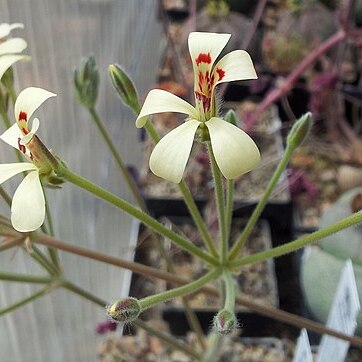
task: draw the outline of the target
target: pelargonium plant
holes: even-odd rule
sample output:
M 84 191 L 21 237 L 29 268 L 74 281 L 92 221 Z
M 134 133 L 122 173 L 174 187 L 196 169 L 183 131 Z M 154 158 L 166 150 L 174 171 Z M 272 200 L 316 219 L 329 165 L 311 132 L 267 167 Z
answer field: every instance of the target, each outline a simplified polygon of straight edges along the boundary
M 151 90 L 141 107 L 136 90 L 129 76 L 120 66 L 110 64 L 109 71 L 111 80 L 122 101 L 136 113 L 136 126 L 145 128 L 155 145 L 150 158 L 150 168 L 157 175 L 178 185 L 191 215 L 205 246 L 200 248 L 183 236 L 168 228 L 151 216 L 111 137 L 96 110 L 99 77 L 94 58 L 84 61 L 75 74 L 75 83 L 77 98 L 88 110 L 117 163 L 120 171 L 132 191 L 137 207 L 74 172 L 35 135 L 40 123 L 35 117 L 30 126 L 31 117 L 40 105 L 56 94 L 36 87 L 25 88 L 14 100 L 15 124 L 11 126 L 6 112 L 3 108 L 1 114 L 9 128 L 0 137 L 4 141 L 14 147 L 19 162 L 0 165 L 0 183 L 17 174 L 26 173 L 12 199 L 0 185 L 1 196 L 11 207 L 11 221 L 4 215 L 0 215 L 0 232 L 6 239 L 0 246 L 0 251 L 25 244 L 31 258 L 43 267 L 46 275 L 37 276 L 0 272 L 0 280 L 11 280 L 43 284 L 45 288 L 1 311 L 0 315 L 11 311 L 57 288 L 64 288 L 103 307 L 107 307 L 107 314 L 112 322 L 131 322 L 200 360 L 206 347 L 217 353 L 218 340 L 239 326 L 234 312 L 235 304 L 240 302 L 234 279 L 244 265 L 283 255 L 316 241 L 325 236 L 361 222 L 362 212 L 358 212 L 326 228 L 278 247 L 241 258 L 240 252 L 257 221 L 271 193 L 294 151 L 307 137 L 312 124 L 312 115 L 308 113 L 296 120 L 286 140 L 286 150 L 260 201 L 234 244 L 230 246 L 230 228 L 232 219 L 234 179 L 254 168 L 260 160 L 259 151 L 251 137 L 219 113 L 219 101 L 217 95 L 217 84 L 238 80 L 255 79 L 257 75 L 250 57 L 246 51 L 236 50 L 217 60 L 221 52 L 230 38 L 230 34 L 202 33 L 196 32 L 189 35 L 189 49 L 194 71 L 194 86 L 195 106 L 168 92 L 158 89 Z M 80 248 L 56 239 L 51 233 L 50 210 L 45 206 L 44 187 L 59 188 L 63 182 L 68 182 L 141 221 L 151 232 L 153 237 L 161 243 L 161 236 L 166 238 L 180 248 L 203 261 L 207 272 L 197 279 L 192 280 L 134 262 L 125 261 L 119 256 L 109 256 L 94 250 Z M 110 303 L 84 290 L 65 276 L 58 255 L 58 249 L 119 266 L 150 277 L 161 278 L 176 286 L 164 292 L 148 296 L 139 300 L 131 296 Z M 212 337 L 206 345 L 200 343 L 199 350 L 194 350 L 185 343 L 173 339 L 139 319 L 143 311 L 173 298 L 185 296 L 198 291 L 221 296 L 220 308 L 214 319 Z M 213 183 L 218 213 L 219 234 L 216 240 L 212 237 L 183 178 L 192 146 L 195 139 L 207 149 L 213 173 Z M 186 114 L 185 122 L 160 139 L 149 115 L 170 111 Z M 296 316 L 292 318 L 286 313 L 266 308 L 270 315 L 300 326 L 304 326 L 327 333 L 334 333 L 324 327 Z M 0 26 L 0 38 L 4 37 L 13 29 L 21 26 L 4 24 Z M 207 285 L 220 279 L 220 290 Z M 49 255 L 40 246 L 47 245 Z M 340 338 L 350 338 L 339 333 Z M 1 94 L 8 92 L 7 87 Z

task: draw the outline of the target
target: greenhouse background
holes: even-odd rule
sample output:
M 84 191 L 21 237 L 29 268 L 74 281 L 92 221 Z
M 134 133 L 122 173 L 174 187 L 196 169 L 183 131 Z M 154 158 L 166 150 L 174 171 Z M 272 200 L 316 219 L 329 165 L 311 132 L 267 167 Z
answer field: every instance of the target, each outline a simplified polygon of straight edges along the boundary
M 0 0 L 0 362 L 120 362 L 229 362 L 243 360 L 250 362 L 360 362 L 362 358 L 362 83 L 362 0 Z M 32 130 L 35 117 L 40 119 L 40 129 Z M 31 108 L 46 100 L 33 114 Z M 15 151 L 2 141 L 15 146 Z
M 76 100 L 73 83 L 74 71 L 84 57 L 94 54 L 100 73 L 101 79 L 97 108 L 104 119 L 114 141 L 127 163 L 140 165 L 142 150 L 136 146 L 139 134 L 134 125 L 135 115 L 121 103 L 110 82 L 107 69 L 110 63 L 120 63 L 133 78 L 141 95 L 154 83 L 162 45 L 161 30 L 157 18 L 156 0 L 98 0 L 57 0 L 0 0 L 0 18 L 1 22 L 24 22 L 25 29 L 12 32 L 16 36 L 23 37 L 28 43 L 26 54 L 31 55 L 31 61 L 15 66 L 17 91 L 29 86 L 41 87 L 58 94 L 36 113 L 41 121 L 40 135 L 74 170 L 130 201 L 130 195 L 108 151 L 88 113 Z M 97 346 L 96 323 L 106 320 L 104 312 L 98 307 L 62 290 L 58 290 L 0 319 L 0 342 L 1 360 L 5 362 L 22 361 L 88 361 L 95 360 Z M 122 255 L 129 258 L 133 257 L 132 232 L 132 218 L 122 213 L 114 212 L 113 208 L 66 184 L 60 196 L 57 192 L 49 193 L 49 202 L 53 213 L 56 235 L 60 238 L 80 246 L 92 248 L 111 255 Z M 119 296 L 128 294 L 129 273 L 118 268 L 61 252 L 66 275 L 73 275 L 79 285 L 110 301 Z M 21 250 L 14 253 L 0 254 L 0 268 L 15 272 L 39 272 Z M 0 283 L 0 309 L 30 294 L 36 287 L 16 284 Z M 1 162 L 15 159 L 9 147 L 1 145 Z M 5 185 L 6 190 L 13 190 L 19 180 L 15 179 Z

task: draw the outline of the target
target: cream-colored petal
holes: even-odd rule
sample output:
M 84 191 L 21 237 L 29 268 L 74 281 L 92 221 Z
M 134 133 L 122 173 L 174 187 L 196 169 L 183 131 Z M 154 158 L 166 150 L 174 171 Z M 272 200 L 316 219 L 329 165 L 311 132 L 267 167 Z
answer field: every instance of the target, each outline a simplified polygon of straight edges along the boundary
M 152 89 L 148 94 L 136 121 L 136 127 L 140 128 L 144 126 L 147 120 L 147 116 L 153 114 L 167 112 L 176 112 L 183 113 L 189 115 L 193 118 L 198 118 L 198 114 L 195 108 L 187 102 L 175 95 L 171 93 L 164 90 L 156 89 Z
M 30 58 L 30 57 L 23 55 L 4 55 L 0 57 L 0 80 L 6 71 L 8 69 L 15 63 L 18 61 L 22 60 L 26 60 Z
M 200 32 L 193 32 L 189 34 L 188 41 L 188 45 L 190 54 L 194 68 L 197 67 L 196 60 L 200 54 L 210 55 L 211 61 L 210 65 L 212 66 L 216 59 L 224 48 L 229 40 L 231 36 L 230 34 L 214 33 Z
M 30 160 L 31 153 L 30 152 L 27 148 L 25 148 L 25 152 L 24 154 L 24 149 L 23 147 L 21 151 L 19 145 L 23 145 L 27 144 L 23 142 L 24 136 L 20 130 L 17 124 L 15 124 L 12 126 L 1 135 L 0 134 L 0 139 L 2 140 L 11 146 L 15 148 L 23 154 Z M 32 132 L 30 138 L 28 138 L 29 141 L 33 134 Z
M 25 112 L 27 115 L 27 119 L 28 121 L 35 110 L 45 101 L 51 97 L 57 96 L 55 94 L 41 88 L 34 87 L 30 87 L 23 90 L 19 95 L 16 100 L 14 110 L 16 120 L 19 120 L 19 112 Z
M 6 23 L 2 23 L 1 25 L 0 23 L 0 39 L 1 39 L 9 35 L 11 31 L 17 28 L 24 28 L 24 24 L 20 23 L 16 23 L 10 24 Z
M 0 55 L 21 53 L 27 46 L 27 44 L 25 40 L 21 38 L 12 38 L 4 42 L 0 43 Z
M 9 179 L 14 176 L 22 172 L 32 170 L 37 170 L 37 167 L 31 163 L 10 163 L 8 164 L 0 164 L 0 184 L 1 184 Z
M 156 175 L 172 182 L 177 183 L 181 181 L 191 150 L 196 130 L 200 124 L 200 122 L 196 120 L 189 120 L 166 135 L 157 143 L 151 155 L 149 163 L 151 171 Z
M 214 117 L 205 123 L 209 131 L 212 149 L 217 163 L 223 175 L 228 179 L 233 179 L 253 169 L 260 162 L 260 153 L 254 141 L 243 131 L 237 127 L 219 118 Z
M 251 59 L 249 54 L 245 51 L 241 50 L 235 50 L 225 55 L 215 66 L 213 71 L 216 81 L 215 85 L 219 83 L 241 80 L 253 79 L 257 79 L 257 75 L 254 68 L 253 63 Z M 223 75 L 220 80 L 220 74 Z
M 16 123 L 13 125 L 8 129 L 1 135 L 0 134 L 0 139 L 15 148 L 18 149 L 18 143 L 19 137 L 21 140 L 24 136 L 21 132 L 17 124 Z
M 36 230 L 43 224 L 45 216 L 45 200 L 43 191 L 39 177 L 38 171 L 33 171 L 26 176 L 17 189 L 13 197 L 11 209 L 11 221 L 14 228 L 20 232 L 28 232 Z

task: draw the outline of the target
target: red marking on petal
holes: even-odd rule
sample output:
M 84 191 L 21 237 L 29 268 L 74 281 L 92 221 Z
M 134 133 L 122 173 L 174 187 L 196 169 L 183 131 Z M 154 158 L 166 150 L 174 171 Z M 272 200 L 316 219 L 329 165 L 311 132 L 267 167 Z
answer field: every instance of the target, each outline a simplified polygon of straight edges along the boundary
M 223 79 L 225 75 L 225 71 L 220 68 L 217 68 L 216 71 L 217 72 L 219 77 L 219 81 Z
M 26 135 L 30 132 L 25 128 L 23 126 L 21 130 L 24 135 Z
M 19 121 L 23 120 L 23 121 L 27 122 L 27 113 L 22 111 L 19 113 Z
M 211 64 L 211 57 L 210 53 L 200 53 L 195 60 L 198 67 L 200 63 L 204 63 Z
M 26 153 L 26 147 L 24 145 L 20 144 L 21 138 L 18 138 L 18 146 L 20 151 L 24 154 Z

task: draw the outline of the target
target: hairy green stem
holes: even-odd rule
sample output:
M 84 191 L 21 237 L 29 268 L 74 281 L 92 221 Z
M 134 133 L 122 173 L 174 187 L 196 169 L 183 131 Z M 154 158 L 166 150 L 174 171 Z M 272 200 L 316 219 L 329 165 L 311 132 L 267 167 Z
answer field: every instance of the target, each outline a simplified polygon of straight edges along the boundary
M 0 271 L 0 281 L 19 282 L 29 283 L 42 284 L 47 284 L 55 280 L 53 278 L 49 276 L 36 276 L 25 274 L 21 274 L 6 272 Z
M 195 334 L 202 349 L 204 350 L 206 347 L 205 341 L 202 329 L 198 319 L 195 313 L 190 306 L 186 297 L 182 297 L 182 304 L 185 310 L 185 314 L 190 326 L 192 330 Z M 156 239 L 162 256 L 166 263 L 166 270 L 175 275 L 175 272 L 172 261 L 170 257 L 167 253 L 165 248 L 162 242 L 158 239 Z
M 127 169 L 124 163 L 107 130 L 95 109 L 93 108 L 88 108 L 91 115 L 102 136 L 110 151 L 115 160 L 120 172 L 124 178 L 136 202 L 142 210 L 146 211 L 146 206 L 142 197 L 138 189 L 136 184 Z
M 261 252 L 252 255 L 241 259 L 229 261 L 228 266 L 234 268 L 242 266 L 247 264 L 251 264 L 266 260 L 272 258 L 281 256 L 294 251 L 307 245 L 317 241 L 330 235 L 338 232 L 349 227 L 357 224 L 362 222 L 362 210 L 341 220 L 334 224 L 329 226 L 310 234 L 302 236 L 296 240 L 274 248 Z
M 44 269 L 48 271 L 49 274 L 55 276 L 59 274 L 59 270 L 49 261 L 41 251 L 42 250 L 38 249 L 35 245 L 32 245 L 31 248 L 30 254 L 34 260 L 36 260 Z
M 143 298 L 139 302 L 143 310 L 147 309 L 159 303 L 165 302 L 171 299 L 189 294 L 196 291 L 211 281 L 219 277 L 222 272 L 220 268 L 215 268 L 200 278 L 187 284 L 158 294 Z
M 106 307 L 108 303 L 104 302 L 103 300 L 83 289 L 79 287 L 71 282 L 67 280 L 62 280 L 61 285 L 64 288 L 70 291 L 83 297 L 88 300 L 92 301 L 94 303 L 99 305 L 103 307 Z
M 138 219 L 147 226 L 155 231 L 168 238 L 181 248 L 213 265 L 217 265 L 217 260 L 212 256 L 206 253 L 190 242 L 166 227 L 150 216 L 124 200 L 121 199 L 104 189 L 96 185 L 84 178 L 72 172 L 68 169 L 60 165 L 57 171 L 58 175 L 77 186 L 85 190 L 103 200 L 126 212 L 132 216 Z
M 2 252 L 12 248 L 16 246 L 18 246 L 25 242 L 25 238 L 22 234 L 20 237 L 17 237 L 10 240 L 8 240 L 0 244 L 0 252 Z
M 57 269 L 60 274 L 62 270 L 62 269 L 59 257 L 58 252 L 56 249 L 52 248 L 48 248 L 48 252 L 51 260 L 54 265 L 55 269 Z M 51 213 L 45 191 L 44 194 L 45 200 L 46 216 L 49 233 L 50 235 L 54 235 L 54 230 L 52 218 Z
M 221 263 L 224 264 L 227 258 L 228 248 L 227 230 L 225 209 L 224 198 L 224 191 L 222 181 L 222 176 L 219 168 L 216 162 L 211 146 L 211 142 L 207 142 L 207 147 L 211 163 L 211 167 L 213 175 L 215 186 L 215 194 L 218 216 L 220 235 L 220 253 Z
M 218 254 L 214 245 L 212 238 L 202 217 L 193 198 L 189 189 L 183 179 L 179 184 L 179 188 L 182 193 L 185 202 L 196 226 L 208 249 L 211 254 L 212 255 L 217 258 Z
M 234 205 L 233 204 L 234 195 L 235 181 L 234 179 L 231 179 L 227 180 L 227 186 L 226 191 L 227 189 L 226 196 L 226 218 L 227 238 L 229 241 L 231 233 L 231 228 L 233 212 Z
M 201 361 L 204 362 L 214 362 L 218 361 L 218 359 L 224 338 L 224 336 L 212 330 L 208 337 L 207 343 L 208 347 Z
M 160 140 L 161 138 L 160 136 L 153 125 L 151 121 L 148 118 L 148 120 L 144 126 L 148 134 L 151 138 L 156 145 Z
M 287 165 L 294 150 L 295 149 L 291 147 L 287 147 L 284 154 L 267 186 L 265 192 L 260 200 L 257 205 L 248 221 L 240 236 L 233 246 L 230 252 L 229 256 L 229 260 L 237 257 L 241 249 L 244 245 L 251 232 L 258 220 L 268 200 L 280 177 L 282 173 L 285 169 Z
M 34 301 L 36 299 L 45 295 L 55 288 L 55 286 L 53 285 L 49 285 L 44 288 L 19 301 L 1 310 L 0 311 L 0 317 L 15 310 L 16 309 L 25 305 L 30 302 Z
M 230 272 L 226 271 L 223 273 L 223 277 L 225 285 L 225 298 L 224 309 L 234 313 L 235 304 L 236 292 L 236 285 L 234 280 Z

